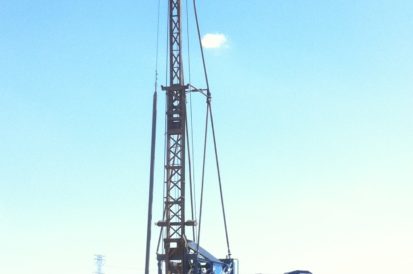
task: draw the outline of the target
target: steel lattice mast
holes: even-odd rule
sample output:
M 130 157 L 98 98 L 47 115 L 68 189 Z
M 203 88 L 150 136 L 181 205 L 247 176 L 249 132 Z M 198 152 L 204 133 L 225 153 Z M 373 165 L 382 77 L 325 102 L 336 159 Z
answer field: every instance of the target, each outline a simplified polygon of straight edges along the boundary
M 157 223 L 159 226 L 163 226 L 165 230 L 164 243 L 165 254 L 160 254 L 158 258 L 165 262 L 165 273 L 187 273 L 188 269 L 187 260 L 185 259 L 186 253 L 186 248 L 185 225 L 193 224 L 193 222 L 185 222 L 185 143 L 186 121 L 186 93 L 188 86 L 184 84 L 184 79 L 182 55 L 181 14 L 181 0 L 169 0 L 169 17 L 168 21 L 169 35 L 169 86 L 163 88 L 166 92 L 166 119 L 167 123 L 166 134 L 166 190 L 164 200 L 164 220 Z
M 228 255 L 226 259 L 218 259 L 199 246 L 200 226 L 198 230 L 198 237 L 196 242 L 192 239 L 187 239 L 185 232 L 185 226 L 195 226 L 195 220 L 185 220 L 185 194 L 186 136 L 187 132 L 186 93 L 192 91 L 199 91 L 207 97 L 207 117 L 211 116 L 211 127 L 214 129 L 210 104 L 210 94 L 207 82 L 207 89 L 196 89 L 191 85 L 186 85 L 184 81 L 184 74 L 182 56 L 182 33 L 181 10 L 181 0 L 168 0 L 168 33 L 169 81 L 168 86 L 162 88 L 166 93 L 166 132 L 165 175 L 164 210 L 163 219 L 157 223 L 161 228 L 161 235 L 163 235 L 163 252 L 159 252 L 159 242 L 157 251 L 158 269 L 158 274 L 200 274 L 204 273 L 223 274 L 235 274 L 234 261 L 231 257 L 228 245 Z M 145 273 L 149 274 L 149 263 L 152 209 L 154 174 L 153 176 L 155 154 L 156 104 L 157 92 L 155 87 L 154 98 L 152 128 L 150 182 L 148 208 L 148 229 L 146 250 Z M 207 77 L 201 42 L 195 2 L 193 1 L 198 33 L 199 43 L 201 49 L 206 81 Z M 203 167 L 205 167 L 205 152 L 207 136 L 208 119 L 206 118 L 204 148 Z M 202 213 L 203 182 L 204 178 L 202 174 L 202 181 L 200 210 Z M 215 151 L 216 153 L 215 135 L 213 135 Z M 219 166 L 217 160 L 217 169 L 219 174 Z M 200 213 L 199 224 L 201 224 L 201 213 Z M 193 201 L 191 192 L 191 206 Z M 190 158 L 187 159 L 190 167 Z M 221 196 L 222 200 L 222 190 L 220 186 Z M 225 231 L 226 226 L 224 213 Z M 222 206 L 224 212 L 223 201 Z

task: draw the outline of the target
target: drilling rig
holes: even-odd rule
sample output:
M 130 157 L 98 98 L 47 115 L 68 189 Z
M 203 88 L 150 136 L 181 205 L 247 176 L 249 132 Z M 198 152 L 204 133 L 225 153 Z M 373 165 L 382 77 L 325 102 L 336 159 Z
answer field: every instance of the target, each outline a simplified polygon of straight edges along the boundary
M 182 31 L 181 0 L 168 0 L 168 56 L 167 60 L 168 68 L 168 81 L 166 86 L 161 86 L 166 95 L 165 164 L 164 196 L 163 201 L 163 219 L 155 224 L 160 228 L 160 238 L 163 246 L 162 251 L 157 250 L 158 274 L 237 274 L 236 260 L 231 257 L 229 245 L 222 191 L 215 137 L 215 132 L 211 107 L 211 97 L 202 46 L 195 0 L 193 2 L 198 35 L 198 40 L 202 57 L 206 88 L 197 90 L 193 85 L 185 83 L 184 78 L 182 43 Z M 206 97 L 207 109 L 207 126 L 209 119 L 211 124 L 216 158 L 226 236 L 228 248 L 228 253 L 225 259 L 218 259 L 199 245 L 200 228 L 196 239 L 195 232 L 192 233 L 193 239 L 189 239 L 186 229 L 195 231 L 195 227 L 200 226 L 200 220 L 192 220 L 187 218 L 185 207 L 187 195 L 186 179 L 188 178 L 187 169 L 189 153 L 187 153 L 187 139 L 188 135 L 187 124 L 187 95 L 191 92 L 197 92 L 202 94 Z M 147 236 L 145 274 L 149 274 L 150 243 L 152 220 L 152 203 L 153 199 L 156 126 L 157 83 L 155 83 L 155 90 L 153 100 L 152 139 L 149 197 L 148 210 Z

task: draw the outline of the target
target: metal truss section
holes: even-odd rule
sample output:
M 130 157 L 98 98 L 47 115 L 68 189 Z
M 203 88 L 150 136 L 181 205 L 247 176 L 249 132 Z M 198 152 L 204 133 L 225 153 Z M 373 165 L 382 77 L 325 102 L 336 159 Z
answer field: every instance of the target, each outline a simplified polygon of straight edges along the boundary
M 170 81 L 171 85 L 177 84 L 180 85 L 183 83 L 182 54 L 182 50 L 181 43 L 182 39 L 181 32 L 181 0 L 169 0 L 169 32 L 170 34 L 169 39 L 170 77 Z
M 165 218 L 159 225 L 165 227 L 165 233 L 164 242 L 165 254 L 160 254 L 158 257 L 165 262 L 165 273 L 170 274 L 176 274 L 186 273 L 188 268 L 186 264 L 185 213 L 185 148 L 186 104 L 186 93 L 188 86 L 184 85 L 182 61 L 181 32 L 181 0 L 169 0 L 169 87 L 162 87 L 166 92 L 166 104 L 167 108 L 166 113 L 167 126 L 166 163 L 166 190 L 164 201 Z

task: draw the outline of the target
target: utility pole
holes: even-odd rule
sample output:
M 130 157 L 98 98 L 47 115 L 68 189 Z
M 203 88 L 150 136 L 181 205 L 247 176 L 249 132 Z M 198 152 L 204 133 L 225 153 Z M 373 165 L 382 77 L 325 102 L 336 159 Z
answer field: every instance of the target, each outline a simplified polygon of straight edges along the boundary
M 104 256 L 102 255 L 95 255 L 96 269 L 96 270 L 95 274 L 104 274 L 103 269 L 104 260 Z

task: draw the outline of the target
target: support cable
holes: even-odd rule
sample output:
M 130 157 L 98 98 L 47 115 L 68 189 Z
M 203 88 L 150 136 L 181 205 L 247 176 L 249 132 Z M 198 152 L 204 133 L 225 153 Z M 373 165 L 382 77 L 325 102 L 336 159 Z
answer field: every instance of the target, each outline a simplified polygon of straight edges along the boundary
M 216 165 L 218 177 L 220 193 L 221 202 L 223 218 L 224 222 L 225 232 L 227 245 L 228 253 L 228 258 L 232 257 L 231 256 L 230 246 L 229 241 L 228 231 L 226 217 L 223 194 L 221 177 L 220 170 L 217 145 L 216 141 L 215 130 L 212 111 L 211 104 L 209 103 L 208 105 L 209 109 L 211 124 L 213 141 L 214 145 L 215 157 L 216 161 Z
M 208 76 L 207 72 L 206 65 L 203 48 L 202 45 L 202 41 L 200 31 L 199 22 L 198 17 L 196 4 L 196 0 L 193 0 L 193 3 L 195 18 L 197 30 L 199 45 L 201 53 L 203 66 L 204 74 L 205 79 L 207 88 L 207 99 L 208 103 L 211 99 L 211 96 L 209 86 Z
M 187 35 L 186 33 L 187 39 L 187 49 L 188 67 L 188 80 L 190 84 L 191 82 L 191 67 L 190 50 L 190 41 L 189 24 L 189 13 L 188 0 L 186 0 L 186 19 Z
M 199 254 L 200 237 L 202 218 L 203 201 L 204 187 L 205 167 L 206 155 L 207 135 L 208 129 L 209 107 L 207 107 L 206 115 L 205 132 L 204 140 L 203 163 L 202 170 L 201 189 L 201 193 L 199 213 L 198 239 L 197 240 L 197 249 L 196 254 Z M 206 66 L 203 49 L 201 37 L 198 17 L 196 4 L 196 0 L 193 0 L 193 5 L 196 24 L 198 40 L 201 53 L 204 73 L 207 89 L 207 104 L 209 104 L 211 97 L 209 87 L 208 74 L 207 76 Z
M 192 220 L 195 220 L 194 215 L 194 205 L 193 188 L 192 173 L 191 154 L 189 143 L 188 129 L 187 124 L 187 119 L 185 120 L 186 126 L 186 137 L 188 156 L 189 172 L 190 190 L 190 198 L 191 212 L 191 216 Z M 195 239 L 195 226 L 192 226 L 193 239 Z
M 207 106 L 206 117 L 205 128 L 204 139 L 203 158 L 202 172 L 201 185 L 201 192 L 199 214 L 199 220 L 197 246 L 196 255 L 199 251 L 200 239 L 201 232 L 202 216 L 203 203 L 204 189 L 205 167 L 206 157 L 207 137 L 208 133 L 208 125 L 209 113 L 209 109 Z
M 193 85 L 189 85 L 189 112 L 190 116 L 189 123 L 186 119 L 186 129 L 188 153 L 189 163 L 189 172 L 191 200 L 191 210 L 192 220 L 196 220 L 197 216 L 196 188 L 195 171 L 195 151 L 194 142 L 193 119 L 192 94 Z M 188 72 L 188 80 L 191 84 L 191 58 L 190 49 L 189 14 L 189 9 L 188 0 L 185 1 L 186 7 L 186 11 L 187 47 Z M 194 226 L 192 227 L 193 235 L 193 239 L 196 240 L 196 231 Z M 190 129 L 188 132 L 188 125 Z
M 222 187 L 218 157 L 218 154 L 216 141 L 215 130 L 213 122 L 213 118 L 211 106 L 211 96 L 208 77 L 205 60 L 201 37 L 198 17 L 196 4 L 196 0 L 193 0 L 194 11 L 197 30 L 199 45 L 201 53 L 204 73 L 207 89 L 207 116 L 209 112 L 209 114 L 211 119 L 211 123 L 213 138 L 215 154 L 217 170 L 219 183 L 221 202 L 224 221 L 225 231 L 227 244 L 228 254 L 229 259 L 231 255 L 227 226 L 226 217 L 224 203 Z M 205 147 L 204 149 L 204 160 L 205 158 Z M 201 205 L 202 208 L 202 202 Z M 199 245 L 199 239 L 198 242 Z M 206 137 L 205 140 L 206 142 Z
M 167 28 L 166 38 L 165 57 L 165 81 L 164 85 L 166 86 L 168 82 L 168 70 L 169 60 L 168 58 L 169 28 Z M 167 139 L 167 133 L 166 135 L 167 125 L 167 119 L 165 119 L 164 124 L 164 156 L 163 154 L 164 161 L 163 166 L 167 165 L 166 164 Z M 161 227 L 159 234 L 157 246 L 157 252 L 159 255 L 159 250 L 161 246 L 160 244 L 161 244 L 162 235 L 164 231 L 164 227 Z M 165 207 L 161 207 L 163 208 L 162 215 L 162 220 L 164 220 L 166 215 Z M 166 189 L 166 184 L 164 183 L 163 190 L 163 196 L 161 197 L 165 197 Z M 167 177 L 165 169 L 164 168 L 163 181 L 166 182 L 166 177 Z M 168 17 L 169 13 L 169 4 L 166 10 L 166 17 Z M 164 109 L 167 109 L 167 103 L 165 100 L 164 105 Z M 162 244 L 162 253 L 164 248 Z M 158 13 L 159 15 L 159 10 Z

